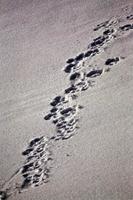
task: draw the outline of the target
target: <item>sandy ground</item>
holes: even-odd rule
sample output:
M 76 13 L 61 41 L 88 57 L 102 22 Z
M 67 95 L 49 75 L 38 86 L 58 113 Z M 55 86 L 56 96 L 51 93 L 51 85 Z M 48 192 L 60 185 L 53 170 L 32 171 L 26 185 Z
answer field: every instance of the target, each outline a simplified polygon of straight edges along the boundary
M 69 85 L 69 76 L 63 72 L 66 60 L 86 50 L 89 43 L 102 32 L 92 31 L 98 24 L 107 20 L 114 16 L 124 18 L 133 11 L 133 5 L 131 0 L 105 0 L 101 1 L 97 0 L 80 0 L 74 1 L 62 0 L 36 0 L 0 0 L 0 100 L 0 130 L 0 184 L 2 185 L 17 169 L 23 165 L 24 157 L 21 152 L 26 148 L 29 141 L 34 138 L 43 135 L 49 137 L 53 135 L 55 131 L 55 126 L 50 122 L 44 120 L 44 116 L 50 109 L 49 102 L 56 96 L 61 94 Z M 12 200 L 36 200 L 75 200 L 133 200 L 133 148 L 132 144 L 133 136 L 133 111 L 132 107 L 133 95 L 133 62 L 132 58 L 133 46 L 133 31 L 129 31 L 121 35 L 104 49 L 104 51 L 91 61 L 101 68 L 106 59 L 112 57 L 125 57 L 115 65 L 111 66 L 111 71 L 96 78 L 96 82 L 94 86 L 80 95 L 78 99 L 79 103 L 85 107 L 80 112 L 79 124 L 80 128 L 77 130 L 77 134 L 67 140 L 60 141 L 55 144 L 53 150 L 53 159 L 50 181 L 36 188 L 30 188 L 20 194 L 15 193 L 8 198 Z

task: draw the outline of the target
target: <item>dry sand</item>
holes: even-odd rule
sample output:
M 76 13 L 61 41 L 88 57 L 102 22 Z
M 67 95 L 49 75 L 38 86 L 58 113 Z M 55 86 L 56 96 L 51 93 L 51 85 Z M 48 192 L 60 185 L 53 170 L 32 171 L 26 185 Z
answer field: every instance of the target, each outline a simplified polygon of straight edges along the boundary
M 133 147 L 132 143 L 133 137 L 133 111 L 132 107 L 133 97 L 133 62 L 132 58 L 133 46 L 133 7 L 132 0 L 80 0 L 74 1 L 62 0 L 0 0 L 0 114 L 0 125 L 1 129 L 0 138 L 0 180 L 1 190 L 11 194 L 8 200 L 75 200 L 133 200 Z M 30 160 L 29 156 L 23 156 L 22 153 L 28 146 L 30 140 L 33 143 L 30 155 L 37 154 L 37 160 L 32 160 L 33 164 L 39 161 L 39 169 L 45 170 L 44 182 L 50 181 L 36 187 L 33 181 L 29 182 L 27 189 L 22 190 L 22 185 L 27 178 L 22 177 L 24 167 Z M 50 121 L 44 120 L 51 109 L 50 102 L 58 95 L 68 96 L 68 103 L 63 100 L 56 105 L 52 106 L 58 111 L 54 119 L 58 121 L 54 124 Z M 81 53 L 86 53 L 88 50 L 95 51 L 89 56 L 80 55 L 81 60 L 74 63 L 69 73 L 64 72 L 67 66 L 66 61 L 70 58 L 74 58 Z M 76 90 L 72 89 L 67 95 L 63 92 L 72 84 L 76 85 Z M 28 176 L 37 173 L 34 168 L 28 168 L 26 172 Z M 45 162 L 37 151 L 38 145 L 42 145 L 41 153 L 45 156 Z M 34 139 L 42 136 L 47 137 L 49 142 L 44 142 L 45 138 L 35 141 Z M 57 126 L 59 119 L 63 114 L 64 118 L 61 122 L 61 129 Z M 105 65 L 105 61 L 110 58 L 114 58 L 110 65 Z M 109 33 L 103 35 L 103 31 L 110 29 Z M 102 36 L 94 43 L 92 39 Z M 98 26 L 97 25 L 108 20 L 108 22 Z M 69 81 L 73 79 L 77 75 L 76 80 Z M 74 95 L 79 96 L 73 100 Z M 79 109 L 81 104 L 84 109 Z M 93 31 L 97 26 L 98 30 Z M 70 120 L 74 121 L 70 125 Z M 96 48 L 99 52 L 95 53 Z M 68 129 L 64 131 L 67 125 Z M 75 74 L 71 77 L 71 73 Z M 43 183 L 42 178 L 40 182 Z

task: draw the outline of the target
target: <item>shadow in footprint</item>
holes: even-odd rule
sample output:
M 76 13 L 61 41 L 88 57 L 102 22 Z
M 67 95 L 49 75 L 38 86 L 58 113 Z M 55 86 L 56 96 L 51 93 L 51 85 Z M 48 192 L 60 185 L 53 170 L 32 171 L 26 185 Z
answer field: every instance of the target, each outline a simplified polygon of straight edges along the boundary
M 103 73 L 103 70 L 101 69 L 96 69 L 98 70 L 93 70 L 87 73 L 86 76 L 86 77 L 93 78 L 99 76 Z
M 45 120 L 50 120 L 53 115 L 50 113 L 45 116 L 44 117 Z
M 76 56 L 75 60 L 78 61 L 82 60 L 84 57 L 84 53 L 80 53 L 78 56 Z
M 127 17 L 128 20 L 133 20 L 133 14 L 129 15 Z
M 73 73 L 70 77 L 70 81 L 74 80 L 80 77 L 80 73 L 78 72 Z
M 67 65 L 64 70 L 66 73 L 70 73 L 72 69 L 72 68 L 76 65 L 71 63 Z
M 127 31 L 131 29 L 133 29 L 133 24 L 127 24 L 125 25 L 120 27 L 121 30 L 123 31 Z
M 111 65 L 115 64 L 120 60 L 119 57 L 114 57 L 116 58 L 109 58 L 105 61 L 105 65 Z
M 64 97 L 60 96 L 57 96 L 57 98 L 56 96 L 50 104 L 51 106 L 55 106 L 64 101 L 65 100 Z
M 94 39 L 92 43 L 91 42 L 91 47 L 95 47 L 100 45 L 100 46 L 104 44 L 104 41 L 108 38 L 107 34 L 106 36 L 100 36 Z
M 69 64 L 75 61 L 75 59 L 74 58 L 70 58 L 65 62 Z
M 72 84 L 69 88 L 65 89 L 65 94 L 74 93 L 75 92 L 77 88 L 73 85 Z
M 106 21 L 101 23 L 96 26 L 97 27 L 92 30 L 96 31 L 103 27 L 106 27 L 109 22 L 109 20 Z
M 104 31 L 103 34 L 104 35 L 111 35 L 114 31 L 114 29 L 108 29 Z

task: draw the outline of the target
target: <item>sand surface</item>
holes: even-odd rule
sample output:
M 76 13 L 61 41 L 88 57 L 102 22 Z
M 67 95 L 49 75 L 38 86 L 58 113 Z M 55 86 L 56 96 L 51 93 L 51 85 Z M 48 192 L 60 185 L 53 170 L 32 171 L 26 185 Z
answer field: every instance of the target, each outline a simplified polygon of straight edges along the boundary
M 6 192 L 10 200 L 75 200 L 133 200 L 133 111 L 132 107 L 133 97 L 133 5 L 132 0 L 62 0 L 0 0 L 0 120 L 0 190 Z M 37 182 L 30 180 L 26 186 L 26 188 L 24 183 L 28 180 L 22 176 L 26 174 Z M 43 171 L 38 182 L 35 175 L 38 175 L 38 169 Z M 25 152 L 23 157 L 22 152 L 30 148 L 32 143 L 32 149 L 30 153 Z M 32 166 L 23 171 L 25 166 L 32 161 Z M 73 58 L 72 66 L 66 62 L 69 58 Z M 61 95 L 61 97 L 58 102 L 54 98 Z M 57 111 L 51 112 L 52 107 Z M 35 169 L 35 163 L 39 166 Z M 44 156 L 42 160 L 41 152 Z M 50 105 L 51 102 L 56 105 Z M 47 119 L 50 114 L 50 120 Z M 29 158 L 32 154 L 33 158 Z M 91 51 L 90 56 L 88 51 Z M 109 32 L 103 32 L 109 30 Z

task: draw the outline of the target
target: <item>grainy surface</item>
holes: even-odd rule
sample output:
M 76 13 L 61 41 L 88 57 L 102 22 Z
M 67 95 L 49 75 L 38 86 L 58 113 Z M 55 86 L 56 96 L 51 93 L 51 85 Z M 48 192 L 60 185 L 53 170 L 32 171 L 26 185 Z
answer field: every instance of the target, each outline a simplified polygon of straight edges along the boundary
M 80 85 L 76 92 L 85 87 L 86 91 L 80 93 L 76 101 L 84 107 L 80 112 L 78 124 L 77 134 L 72 133 L 72 137 L 67 140 L 55 141 L 53 147 L 53 160 L 50 179 L 48 183 L 35 188 L 30 188 L 20 194 L 13 194 L 8 198 L 14 200 L 42 200 L 87 200 L 133 200 L 133 149 L 132 145 L 133 133 L 133 111 L 132 107 L 133 91 L 133 62 L 132 58 L 133 46 L 133 36 L 132 23 L 133 5 L 131 0 L 107 0 L 109 1 L 87 0 L 62 0 L 53 1 L 43 0 L 0 0 L 0 106 L 0 153 L 0 185 L 10 178 L 17 169 L 23 166 L 25 159 L 21 154 L 27 147 L 29 142 L 34 138 L 42 136 L 49 137 L 56 136 L 55 125 L 49 121 L 45 121 L 44 117 L 51 108 L 50 103 L 55 97 L 62 94 L 64 90 L 70 87 L 70 78 L 69 74 L 65 74 L 64 69 L 66 62 L 69 58 L 75 58 L 81 54 L 81 63 L 76 64 L 75 70 L 80 71 L 80 78 L 83 79 L 85 73 L 91 73 L 91 81 L 95 79 L 94 86 L 89 88 L 82 84 L 86 79 Z M 82 63 L 82 53 L 87 51 L 88 47 L 95 51 L 95 46 L 99 48 L 100 53 L 97 52 L 90 61 L 87 55 L 87 60 L 85 64 Z M 93 41 L 93 39 L 101 36 L 103 32 L 112 21 L 119 24 L 111 24 L 111 28 L 114 28 L 114 33 L 110 31 L 111 36 L 115 34 L 114 40 L 101 37 Z M 108 70 L 104 64 L 107 59 L 114 59 L 118 57 L 120 61 L 111 63 Z M 19 176 L 13 180 L 13 184 L 21 182 Z M 121 30 L 119 27 L 130 24 Z M 70 119 L 66 112 L 66 120 Z M 100 24 L 107 21 L 109 19 L 109 23 Z M 74 120 L 77 119 L 74 112 Z M 92 67 L 86 69 L 90 64 Z M 66 109 L 66 107 L 61 107 L 61 109 Z M 58 136 L 62 139 L 62 134 Z M 80 68 L 84 67 L 85 71 Z M 59 114 L 55 119 L 58 119 Z

